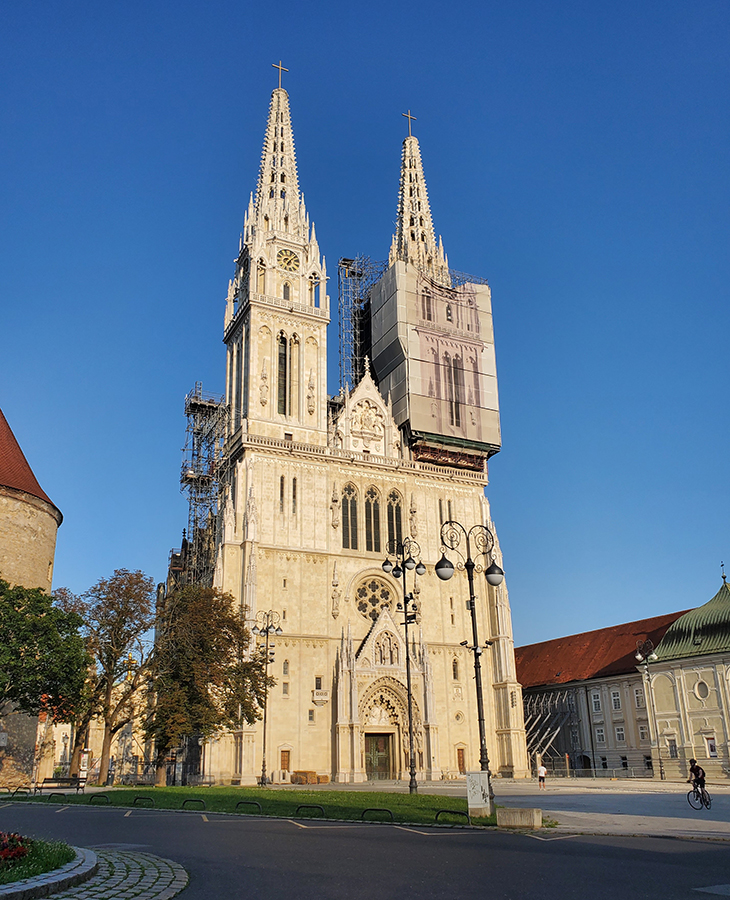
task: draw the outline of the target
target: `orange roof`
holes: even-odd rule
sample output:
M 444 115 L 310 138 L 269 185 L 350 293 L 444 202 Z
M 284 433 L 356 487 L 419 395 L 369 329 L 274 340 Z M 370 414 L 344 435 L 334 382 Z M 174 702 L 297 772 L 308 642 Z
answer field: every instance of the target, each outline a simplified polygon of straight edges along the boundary
M 515 649 L 517 680 L 524 688 L 540 685 L 554 685 L 598 677 L 622 674 L 634 671 L 637 664 L 635 657 L 637 641 L 650 639 L 656 647 L 670 625 L 687 612 L 682 611 L 520 647 Z
M 26 459 L 4 415 L 0 409 L 0 485 L 16 490 L 25 492 L 48 503 L 56 508 L 50 499 L 41 488 Z

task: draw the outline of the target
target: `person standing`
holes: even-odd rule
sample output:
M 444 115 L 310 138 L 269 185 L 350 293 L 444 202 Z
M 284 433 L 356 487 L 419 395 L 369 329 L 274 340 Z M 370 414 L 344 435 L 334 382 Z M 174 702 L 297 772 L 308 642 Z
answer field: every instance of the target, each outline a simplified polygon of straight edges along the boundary
M 537 770 L 539 790 L 545 790 L 545 779 L 547 772 L 546 767 L 541 763 Z

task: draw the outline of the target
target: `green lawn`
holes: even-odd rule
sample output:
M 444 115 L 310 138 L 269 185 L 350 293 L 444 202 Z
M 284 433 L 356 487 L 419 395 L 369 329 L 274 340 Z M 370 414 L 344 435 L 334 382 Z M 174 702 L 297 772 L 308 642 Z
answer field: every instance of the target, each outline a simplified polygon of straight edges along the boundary
M 392 810 L 394 821 L 401 823 L 434 824 L 437 812 L 442 809 L 467 813 L 467 799 L 421 794 L 326 790 L 322 791 L 248 787 L 174 787 L 156 788 L 144 787 L 140 788 L 113 788 L 98 794 L 55 796 L 47 795 L 42 802 L 106 805 L 102 797 L 108 797 L 110 805 L 122 807 L 152 807 L 151 802 L 140 799 L 135 805 L 135 798 L 152 798 L 154 808 L 181 809 L 186 800 L 185 808 L 193 810 L 258 815 L 259 811 L 254 803 L 236 806 L 242 801 L 258 801 L 263 815 L 286 818 L 322 818 L 360 821 L 364 810 L 375 808 Z M 439 824 L 467 824 L 466 816 L 443 814 L 439 816 Z M 391 821 L 388 813 L 370 812 L 364 818 L 374 821 Z M 495 817 L 475 819 L 475 824 L 496 825 Z M 324 814 L 317 808 L 296 810 L 300 806 L 307 804 L 323 808 Z M 191 801 L 203 800 L 205 805 Z

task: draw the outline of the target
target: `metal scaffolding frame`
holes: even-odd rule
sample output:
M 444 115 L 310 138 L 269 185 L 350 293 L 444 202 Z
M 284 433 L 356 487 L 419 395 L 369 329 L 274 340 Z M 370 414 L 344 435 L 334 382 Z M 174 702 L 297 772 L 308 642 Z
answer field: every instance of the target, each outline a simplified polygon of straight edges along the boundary
M 223 452 L 227 420 L 227 407 L 222 396 L 203 391 L 201 382 L 196 382 L 194 389 L 187 394 L 185 400 L 185 413 L 187 418 L 186 439 L 180 476 L 181 492 L 188 494 L 189 506 L 187 531 L 180 554 L 178 584 L 190 584 L 212 586 L 219 526 L 219 497 L 224 459 Z
M 553 745 L 561 731 L 566 725 L 573 726 L 578 722 L 576 710 L 576 695 L 574 687 L 540 692 L 524 696 L 524 710 L 528 756 L 533 760 L 539 755 L 543 757 L 558 757 Z

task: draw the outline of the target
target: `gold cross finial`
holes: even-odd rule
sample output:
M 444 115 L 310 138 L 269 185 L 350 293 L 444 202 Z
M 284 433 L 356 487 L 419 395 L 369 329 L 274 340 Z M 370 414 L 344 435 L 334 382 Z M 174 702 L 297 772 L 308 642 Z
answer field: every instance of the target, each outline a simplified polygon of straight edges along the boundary
M 408 118 L 409 122 L 409 137 L 413 136 L 412 135 L 411 130 L 411 120 L 417 120 L 417 117 L 411 115 L 410 108 L 407 113 L 402 114 L 404 117 Z
M 281 59 L 278 64 L 272 64 L 272 67 L 279 69 L 279 79 L 278 88 L 281 89 L 281 83 L 282 71 L 289 71 L 287 67 L 283 67 Z

